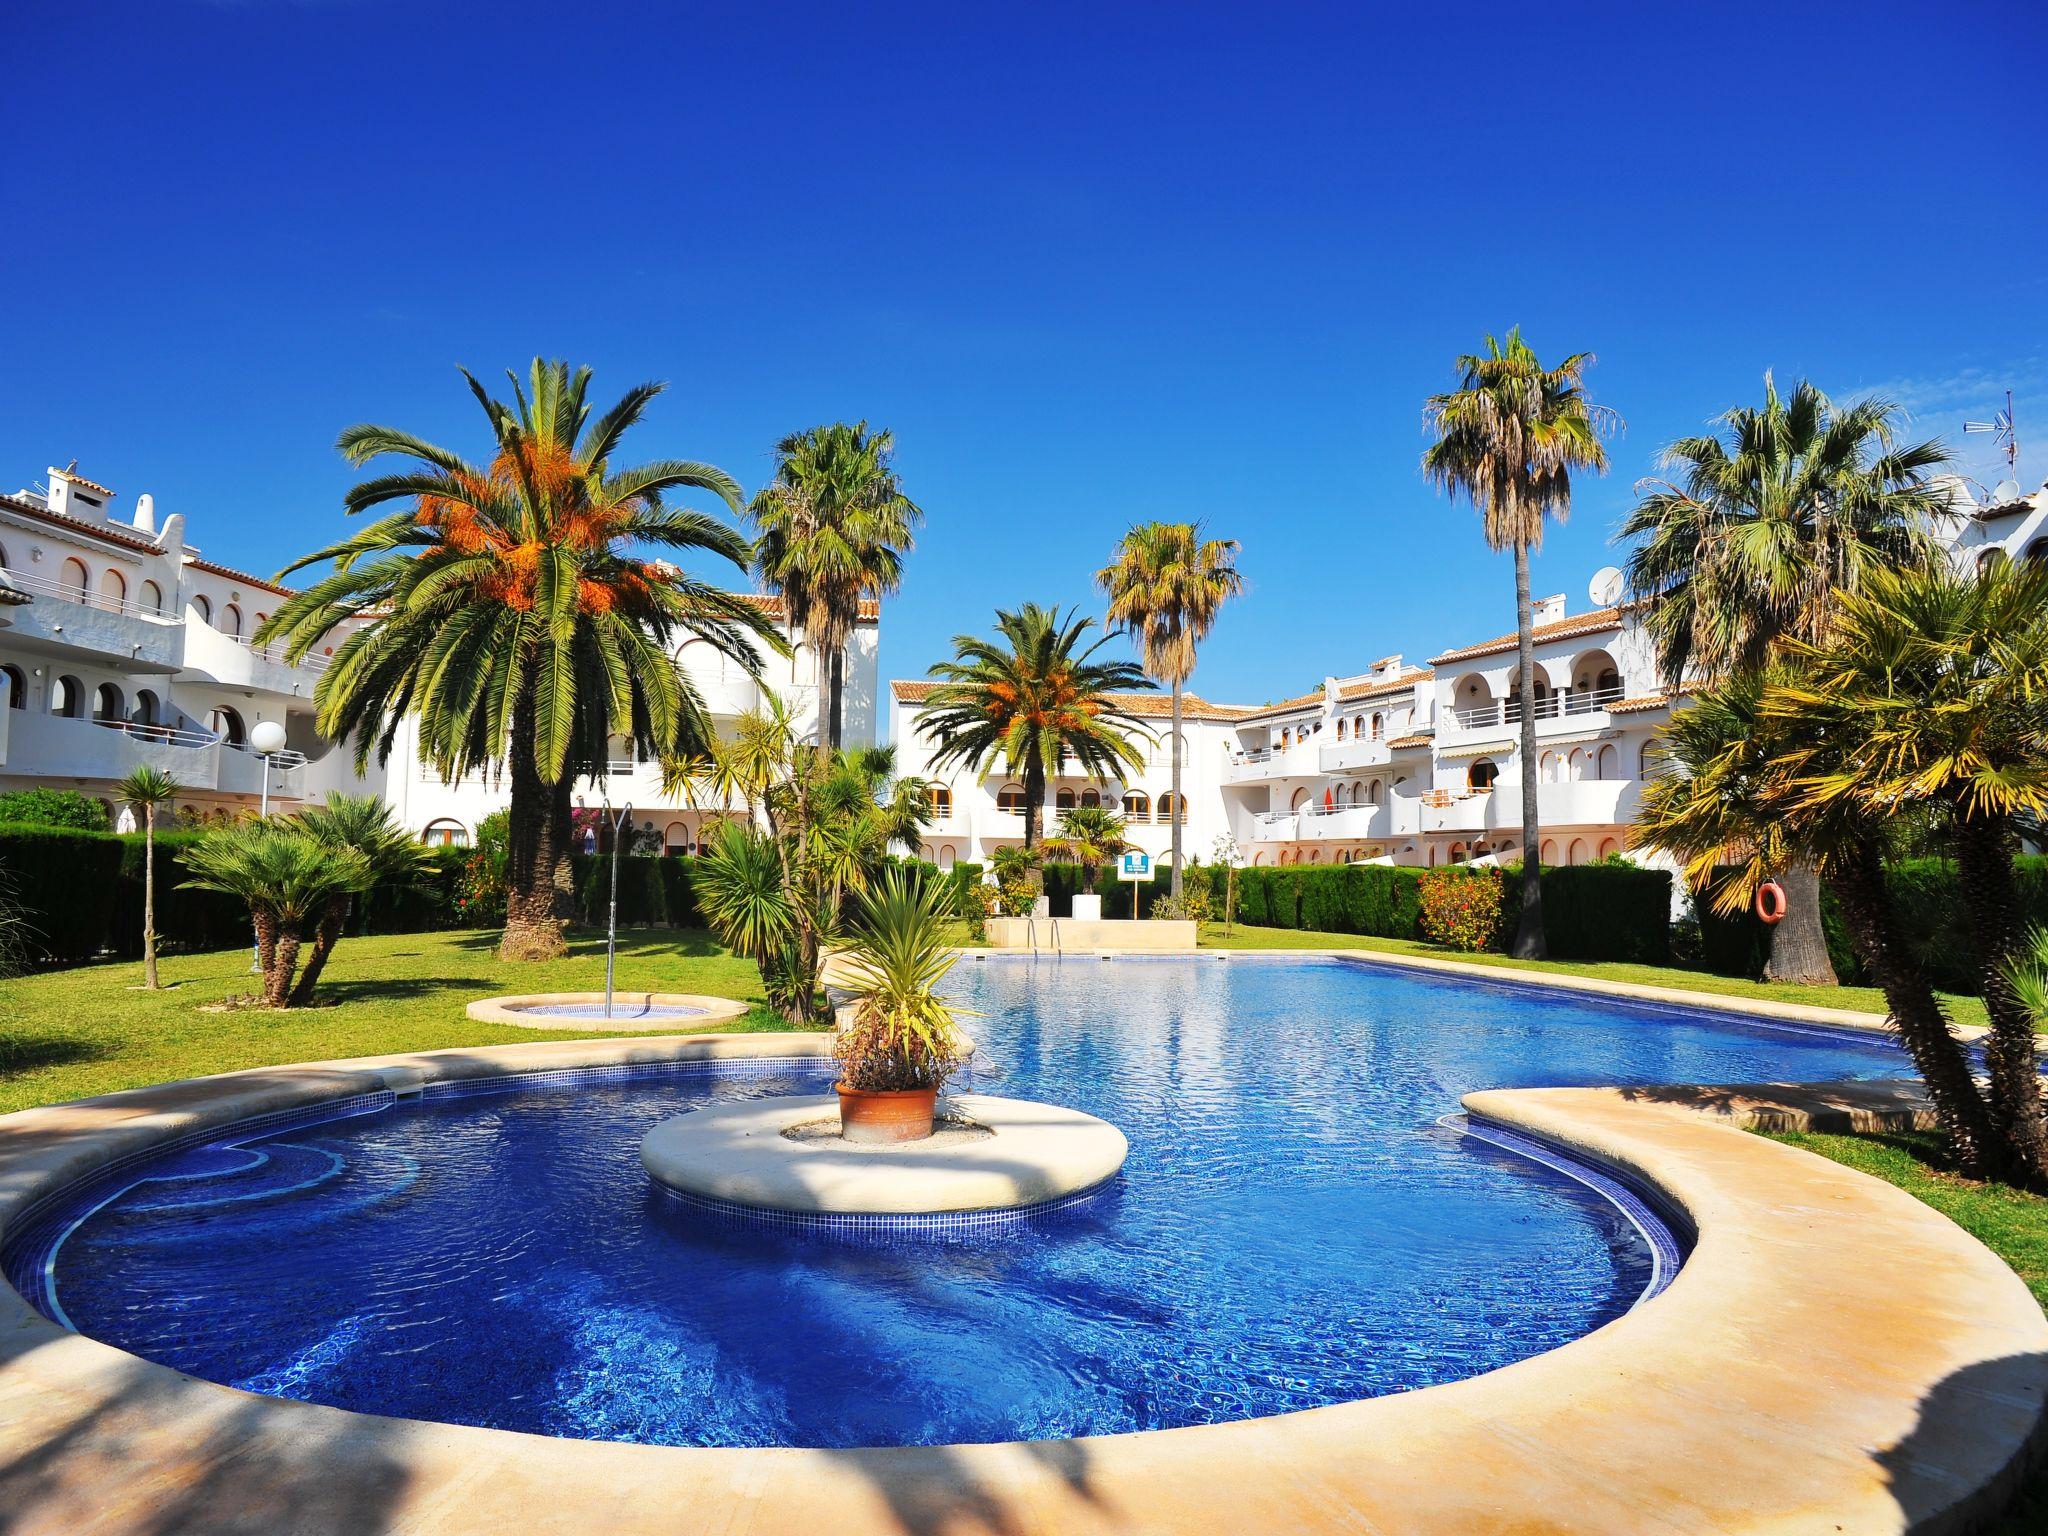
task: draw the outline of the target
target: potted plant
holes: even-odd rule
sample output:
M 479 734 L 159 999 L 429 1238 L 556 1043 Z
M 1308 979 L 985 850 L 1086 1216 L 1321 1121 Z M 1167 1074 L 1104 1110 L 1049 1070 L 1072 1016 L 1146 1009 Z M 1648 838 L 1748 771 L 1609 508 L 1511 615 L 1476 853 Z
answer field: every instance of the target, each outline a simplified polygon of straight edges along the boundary
M 955 1024 L 956 1012 L 935 990 L 957 959 L 949 941 L 945 889 L 937 880 L 913 881 L 906 870 L 892 869 L 858 899 L 858 922 L 842 955 L 853 1002 L 833 1048 L 842 1073 L 837 1084 L 843 1137 L 852 1142 L 885 1143 L 923 1139 L 934 1132 L 937 1095 L 962 1060 L 966 1045 Z

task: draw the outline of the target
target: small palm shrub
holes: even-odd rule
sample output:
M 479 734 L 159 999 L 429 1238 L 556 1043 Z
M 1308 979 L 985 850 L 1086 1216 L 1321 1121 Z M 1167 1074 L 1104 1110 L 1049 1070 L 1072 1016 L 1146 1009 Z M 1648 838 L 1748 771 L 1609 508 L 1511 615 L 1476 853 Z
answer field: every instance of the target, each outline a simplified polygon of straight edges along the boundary
M 845 954 L 851 990 L 856 998 L 852 1020 L 838 1034 L 833 1048 L 846 1087 L 874 1092 L 940 1089 L 959 1066 L 965 1045 L 955 1025 L 955 1011 L 936 990 L 957 959 L 949 940 L 945 896 L 938 885 L 911 881 L 901 869 L 892 869 L 857 899 L 858 918 Z
M 1423 934 L 1436 942 L 1462 951 L 1477 952 L 1489 948 L 1502 922 L 1503 884 L 1499 871 L 1432 870 L 1423 874 L 1420 884 L 1420 924 Z
M 214 890 L 240 897 L 249 905 L 257 938 L 258 965 L 264 979 L 264 1001 L 273 1008 L 291 1007 L 300 952 L 334 902 L 367 889 L 376 879 L 369 860 L 356 849 L 331 845 L 301 828 L 277 821 L 248 821 L 212 833 L 182 855 L 193 876 L 185 887 Z

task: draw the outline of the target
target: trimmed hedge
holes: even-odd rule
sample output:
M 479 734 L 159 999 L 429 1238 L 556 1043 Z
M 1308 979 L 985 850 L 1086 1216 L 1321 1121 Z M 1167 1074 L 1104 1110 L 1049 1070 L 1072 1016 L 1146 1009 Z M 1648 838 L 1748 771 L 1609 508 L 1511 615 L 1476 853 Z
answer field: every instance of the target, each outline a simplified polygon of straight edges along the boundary
M 618 873 L 618 922 L 620 926 L 702 927 L 694 891 L 692 859 L 628 854 L 621 862 Z M 571 854 L 575 914 L 580 922 L 602 926 L 609 920 L 612 854 Z
M 0 823 L 0 865 L 26 923 L 23 941 L 29 962 L 42 965 L 72 964 L 91 959 L 107 945 L 118 898 L 123 845 L 113 834 L 23 823 Z
M 1421 869 L 1406 866 L 1340 865 L 1278 868 L 1255 866 L 1238 870 L 1237 921 L 1256 926 L 1410 939 L 1419 937 Z
M 1671 875 L 1620 861 L 1576 866 L 1545 866 L 1541 874 L 1545 937 L 1549 956 L 1558 959 L 1667 965 L 1671 960 L 1670 933 Z M 1510 949 L 1521 911 L 1521 865 L 1503 868 L 1504 887 L 1500 930 L 1493 947 L 1504 953 Z

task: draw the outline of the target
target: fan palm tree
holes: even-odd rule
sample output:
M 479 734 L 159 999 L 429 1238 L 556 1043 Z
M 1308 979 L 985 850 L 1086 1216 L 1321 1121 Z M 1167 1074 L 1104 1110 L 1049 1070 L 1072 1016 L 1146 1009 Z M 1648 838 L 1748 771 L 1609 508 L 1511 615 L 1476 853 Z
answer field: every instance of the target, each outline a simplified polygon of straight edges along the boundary
M 1100 869 L 1120 856 L 1127 846 L 1125 820 L 1113 811 L 1099 806 L 1077 806 L 1062 812 L 1055 836 L 1047 838 L 1043 845 L 1043 855 L 1048 862 L 1076 864 L 1085 872 L 1089 887 Z
M 325 846 L 359 855 L 369 869 L 372 885 L 403 885 L 417 880 L 433 866 L 432 853 L 397 820 L 390 807 L 377 795 L 353 796 L 337 792 L 330 795 L 327 805 L 306 807 L 289 820 L 291 824 Z M 289 998 L 294 1007 L 310 1003 L 322 972 L 341 936 L 353 892 L 338 892 L 331 896 L 315 927 L 312 947 Z
M 184 853 L 183 861 L 193 874 L 184 887 L 214 890 L 242 898 L 250 908 L 257 936 L 259 969 L 264 977 L 264 999 L 271 1007 L 288 1007 L 299 953 L 311 926 L 317 923 L 331 901 L 366 890 L 374 879 L 368 862 L 354 850 L 334 847 L 285 822 L 251 820 L 210 834 Z
M 1676 854 L 1689 884 L 1727 914 L 1745 909 L 1761 881 L 1794 859 L 1817 872 L 1832 890 L 1861 957 L 1885 995 L 1893 1024 L 1913 1059 L 1960 1166 L 1981 1176 L 2009 1176 L 2016 1166 L 1973 1076 L 1968 1056 L 1905 934 L 1884 877 L 1888 817 L 1851 797 L 1815 797 L 1803 784 L 1841 770 L 1847 756 L 1845 739 L 1799 711 L 1774 707 L 1771 694 L 1786 681 L 1784 672 L 1751 669 L 1706 687 L 1660 732 L 1660 772 L 1644 788 L 1636 828 L 1639 845 Z
M 1553 368 L 1544 367 L 1516 327 L 1502 340 L 1488 335 L 1485 353 L 1459 357 L 1459 387 L 1430 397 L 1425 410 L 1436 439 L 1423 454 L 1422 469 L 1426 479 L 1455 498 L 1465 496 L 1481 514 L 1488 547 L 1513 551 L 1518 619 L 1517 676 L 1521 701 L 1519 751 L 1522 817 L 1523 899 L 1513 954 L 1538 959 L 1547 952 L 1541 902 L 1535 720 L 1535 665 L 1529 556 L 1541 546 L 1547 518 L 1569 516 L 1573 472 L 1606 470 L 1607 455 L 1600 439 L 1619 419 L 1590 401 L 1583 382 L 1592 354 L 1575 353 Z
M 1244 580 L 1233 564 L 1240 547 L 1235 540 L 1202 540 L 1197 524 L 1153 521 L 1133 527 L 1117 545 L 1111 564 L 1097 573 L 1096 582 L 1108 599 L 1108 619 L 1137 636 L 1145 673 L 1171 688 L 1171 790 L 1174 806 L 1183 806 L 1182 690 L 1195 668 L 1197 647 L 1206 639 L 1224 602 L 1244 591 Z M 1183 817 L 1174 815 L 1171 832 L 1171 895 L 1177 900 L 1182 892 Z
M 929 762 L 934 770 L 961 763 L 985 775 L 999 759 L 1024 783 L 1024 848 L 1034 850 L 1040 839 L 1046 781 L 1071 757 L 1091 776 L 1104 777 L 1143 766 L 1144 755 L 1134 738 L 1145 733 L 1117 694 L 1153 686 L 1135 663 L 1094 661 L 1106 637 L 1084 645 L 1093 620 L 1028 602 L 1016 611 L 998 610 L 995 640 L 961 634 L 954 639 L 955 659 L 932 666 L 929 675 L 940 681 L 929 696 L 921 725 L 938 744 Z
M 1929 478 L 1949 457 L 1937 442 L 1899 446 L 1897 407 L 1878 399 L 1839 408 L 1804 380 L 1785 397 L 1767 372 L 1763 406 L 1734 408 L 1720 418 L 1721 432 L 1680 439 L 1660 456 L 1669 478 L 1649 481 L 1617 537 L 1636 541 L 1626 565 L 1629 591 L 1657 648 L 1660 669 L 1669 688 L 1716 681 L 1764 662 L 1783 641 L 1820 639 L 1838 595 L 1855 591 L 1870 570 L 1924 559 L 1928 548 L 1926 518 L 1946 505 L 1946 492 Z M 1776 872 L 1787 893 L 1787 915 L 1772 930 L 1767 979 L 1832 985 L 1814 872 L 1795 866 Z
M 837 750 L 843 742 L 845 651 L 857 627 L 860 602 L 897 592 L 902 563 L 923 512 L 904 494 L 892 464 L 893 437 L 887 430 L 870 432 L 865 421 L 855 424 L 836 423 L 791 434 L 777 444 L 773 479 L 753 499 L 749 511 L 758 530 L 753 567 L 769 590 L 780 595 L 792 634 L 800 633 L 827 671 L 825 748 Z
M 154 847 L 158 807 L 170 803 L 181 787 L 175 778 L 157 767 L 143 766 L 135 769 L 120 782 L 115 791 L 123 802 L 142 809 L 145 846 L 145 868 L 143 924 L 143 953 L 144 987 L 153 991 L 160 988 L 157 958 L 157 935 L 154 922 L 155 904 Z
M 2032 943 L 2014 868 L 2018 825 L 2048 812 L 2048 568 L 2002 561 L 1967 575 L 1940 558 L 1904 568 L 1873 568 L 1855 591 L 1839 594 L 1827 633 L 1818 643 L 1791 642 L 1786 648 L 1798 672 L 1765 699 L 1768 714 L 1798 717 L 1803 728 L 1828 734 L 1842 755 L 1799 785 L 1817 806 L 1849 800 L 1877 819 L 1932 810 L 1953 848 L 1978 981 L 1992 1027 L 1985 1047 L 1992 1111 L 2002 1136 L 2037 1185 L 2048 1185 L 2048 1123 L 2044 1123 L 2033 1009 L 2013 981 Z
M 330 739 L 354 738 L 357 769 L 388 755 L 402 721 L 416 720 L 419 756 L 449 780 L 490 765 L 506 764 L 511 786 L 506 925 L 500 952 L 506 958 L 546 958 L 564 950 L 554 911 L 556 866 L 564 853 L 573 780 L 605 772 L 612 736 L 630 736 L 641 751 L 665 760 L 701 752 L 715 734 L 701 699 L 672 656 L 683 638 L 700 638 L 758 677 L 762 646 L 786 649 L 755 605 L 633 549 L 707 554 L 744 569 L 751 547 L 735 529 L 706 514 L 664 504 L 671 491 L 705 490 L 738 512 L 739 487 L 714 466 L 678 460 L 615 468 L 617 444 L 664 386 L 642 383 L 594 419 L 585 399 L 590 371 L 535 359 L 525 388 L 515 377 L 509 406 L 464 373 L 492 431 L 493 459 L 481 466 L 394 427 L 351 426 L 338 445 L 355 466 L 389 454 L 412 462 L 405 468 L 362 481 L 344 499 L 350 514 L 403 503 L 352 537 L 303 557 L 286 572 L 332 559 L 335 572 L 285 602 L 257 632 L 259 642 L 281 641 L 294 662 L 342 626 L 353 626 L 316 686 L 317 726 Z

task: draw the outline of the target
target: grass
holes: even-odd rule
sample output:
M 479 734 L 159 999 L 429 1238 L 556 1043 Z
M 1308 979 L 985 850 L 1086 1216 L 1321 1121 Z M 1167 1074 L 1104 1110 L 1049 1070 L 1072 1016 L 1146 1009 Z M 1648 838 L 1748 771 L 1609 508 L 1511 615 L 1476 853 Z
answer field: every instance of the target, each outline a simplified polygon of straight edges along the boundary
M 1884 1014 L 1887 1010 L 1881 990 L 1873 987 L 1848 986 L 1828 987 L 1758 982 L 1677 968 L 1617 962 L 1524 961 L 1493 953 L 1467 953 L 1420 941 L 1237 925 L 1225 936 L 1221 923 L 1204 923 L 1199 940 L 1204 947 L 1265 950 L 1337 948 L 1444 959 L 1507 970 L 1528 970 L 1679 989 L 1700 993 Z M 1960 1025 L 1984 1025 L 1989 1022 L 1980 998 L 1943 994 L 1952 1019 Z
M 1802 1133 L 1758 1133 L 1826 1157 L 1901 1188 L 1949 1218 L 1996 1253 L 2026 1282 L 2038 1302 L 2048 1309 L 2048 1199 L 2004 1186 L 1964 1180 L 1944 1170 L 1939 1136 L 1929 1133 L 1846 1135 Z M 2048 1527 L 2048 1466 L 2030 1476 L 2013 1505 L 1984 1536 L 2037 1536 Z
M 319 984 L 322 1006 L 295 1010 L 202 1011 L 205 1006 L 254 990 L 247 949 L 162 958 L 163 991 L 141 990 L 139 961 L 112 962 L 0 982 L 0 1113 L 167 1080 L 297 1061 L 477 1045 L 586 1037 L 588 1032 L 537 1030 L 472 1022 L 463 1005 L 490 994 L 603 990 L 605 941 L 598 932 L 573 932 L 569 957 L 541 964 L 501 964 L 495 957 L 496 929 L 344 939 Z M 717 1028 L 729 1031 L 771 1030 L 785 1027 L 765 1006 L 757 970 L 699 931 L 637 930 L 620 934 L 616 980 L 622 989 L 699 993 L 749 1001 L 754 1011 Z

